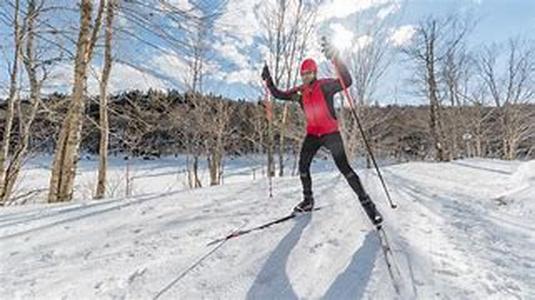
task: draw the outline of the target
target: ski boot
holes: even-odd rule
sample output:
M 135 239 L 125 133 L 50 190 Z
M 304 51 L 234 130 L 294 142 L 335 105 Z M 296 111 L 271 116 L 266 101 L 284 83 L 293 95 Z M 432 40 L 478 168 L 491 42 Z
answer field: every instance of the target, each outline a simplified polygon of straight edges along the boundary
M 309 196 L 311 197 L 305 197 L 304 200 L 299 203 L 294 207 L 293 212 L 296 213 L 300 213 L 309 212 L 313 210 L 314 206 L 314 201 L 313 197 Z
M 383 217 L 382 216 L 376 208 L 374 203 L 373 203 L 368 195 L 365 196 L 359 199 L 366 213 L 373 225 L 380 229 L 383 221 Z

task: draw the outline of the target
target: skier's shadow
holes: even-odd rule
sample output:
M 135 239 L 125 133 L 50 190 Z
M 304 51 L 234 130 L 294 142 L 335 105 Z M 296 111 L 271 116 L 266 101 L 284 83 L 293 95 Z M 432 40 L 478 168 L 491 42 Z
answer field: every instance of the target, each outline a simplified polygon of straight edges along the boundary
M 376 234 L 371 230 L 366 236 L 363 243 L 354 254 L 350 264 L 348 266 L 343 273 L 339 274 L 322 298 L 323 299 L 362 299 L 366 287 L 371 277 L 375 262 L 381 246 Z
M 292 229 L 279 243 L 273 251 L 263 266 L 252 285 L 247 294 L 246 299 L 299 299 L 294 290 L 286 272 L 286 265 L 291 252 L 298 242 L 304 230 L 311 220 L 311 214 L 298 216 Z

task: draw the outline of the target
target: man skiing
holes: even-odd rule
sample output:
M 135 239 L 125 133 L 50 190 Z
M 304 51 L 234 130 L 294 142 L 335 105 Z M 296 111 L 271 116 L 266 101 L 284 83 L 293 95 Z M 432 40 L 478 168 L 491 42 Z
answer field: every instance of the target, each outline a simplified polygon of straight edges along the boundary
M 305 59 L 301 65 L 300 72 L 303 84 L 286 91 L 279 90 L 274 84 L 267 65 L 264 67 L 261 75 L 273 97 L 278 99 L 299 102 L 304 111 L 306 119 L 306 136 L 303 142 L 299 158 L 299 169 L 303 190 L 304 199 L 294 208 L 294 212 L 307 212 L 313 210 L 314 204 L 310 171 L 310 166 L 313 158 L 321 146 L 325 146 L 331 153 L 336 165 L 358 197 L 361 204 L 373 224 L 377 226 L 381 224 L 383 220 L 381 215 L 362 186 L 360 179 L 348 163 L 335 112 L 333 101 L 334 95 L 342 90 L 344 85 L 346 87 L 351 86 L 352 80 L 347 68 L 340 60 L 336 50 L 325 40 L 322 44 L 322 51 L 328 59 L 333 61 L 340 72 L 341 79 L 317 79 L 317 63 L 312 59 Z M 342 86 L 340 80 L 345 84 Z

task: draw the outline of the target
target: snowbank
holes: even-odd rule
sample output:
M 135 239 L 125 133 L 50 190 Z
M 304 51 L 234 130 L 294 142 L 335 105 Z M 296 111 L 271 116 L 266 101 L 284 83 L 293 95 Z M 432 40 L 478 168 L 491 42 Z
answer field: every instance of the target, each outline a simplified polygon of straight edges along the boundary
M 496 199 L 497 203 L 503 205 L 505 210 L 512 214 L 519 216 L 535 216 L 535 159 L 524 163 L 519 166 L 516 172 L 511 175 L 509 182 L 510 190 Z
M 515 173 L 511 177 L 511 182 L 517 185 L 518 188 L 524 188 L 530 186 L 535 186 L 535 159 L 524 163 L 520 165 Z

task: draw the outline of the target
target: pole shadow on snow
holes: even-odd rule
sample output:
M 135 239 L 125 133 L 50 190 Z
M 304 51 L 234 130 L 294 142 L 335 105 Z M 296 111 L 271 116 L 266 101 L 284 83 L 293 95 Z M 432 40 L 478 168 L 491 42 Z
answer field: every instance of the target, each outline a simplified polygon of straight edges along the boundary
M 364 292 L 369 281 L 370 280 L 376 259 L 381 247 L 376 234 L 372 231 L 367 233 L 367 234 L 363 243 L 353 255 L 352 260 L 343 273 L 339 274 L 322 298 L 323 299 L 362 299 Z
M 497 173 L 507 175 L 512 175 L 512 172 L 491 168 L 477 165 L 468 163 L 467 162 L 453 161 L 452 164 L 459 166 L 475 169 L 480 170 Z
M 311 220 L 311 214 L 298 216 L 292 229 L 279 243 L 273 251 L 263 266 L 252 285 L 247 294 L 246 299 L 299 299 L 294 290 L 286 272 L 286 267 L 289 255 L 300 239 L 304 230 Z

